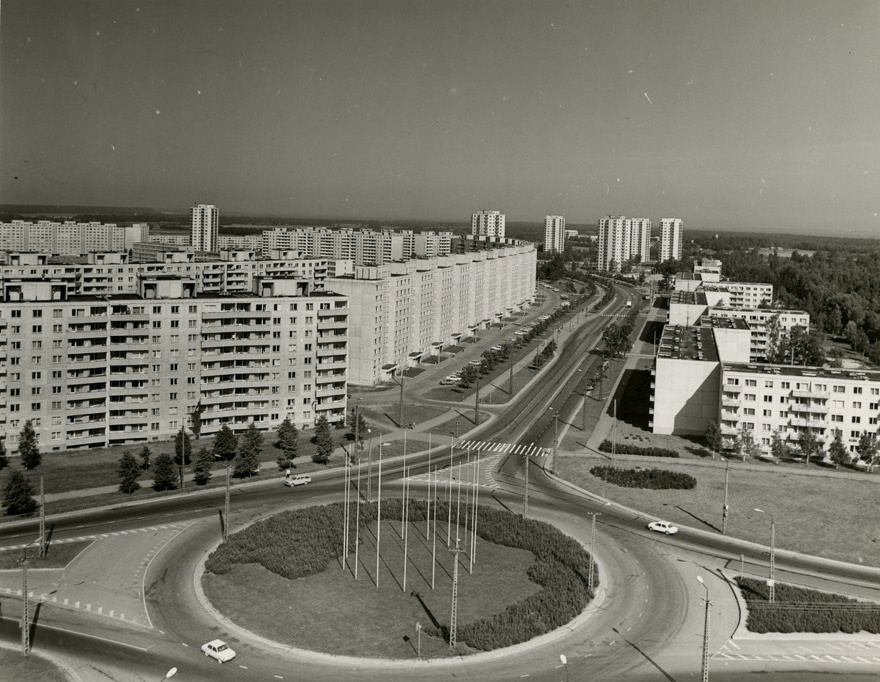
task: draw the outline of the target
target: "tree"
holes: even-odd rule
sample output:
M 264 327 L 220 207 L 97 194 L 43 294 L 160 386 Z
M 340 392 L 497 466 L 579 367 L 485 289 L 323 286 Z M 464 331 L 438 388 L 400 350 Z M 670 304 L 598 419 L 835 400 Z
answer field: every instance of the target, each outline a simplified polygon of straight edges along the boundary
M 191 464 L 191 458 L 192 446 L 190 438 L 182 425 L 175 437 L 175 450 L 174 463 L 180 466 Z
M 314 441 L 317 447 L 313 457 L 313 461 L 320 464 L 328 465 L 332 452 L 333 446 L 329 423 L 325 414 L 322 414 L 317 421 Z
M 145 471 L 149 469 L 151 464 L 150 463 L 152 454 L 150 448 L 147 446 L 145 444 L 140 452 L 141 464 L 141 469 Z
M 815 434 L 811 429 L 808 428 L 799 433 L 798 450 L 805 458 L 808 465 L 811 457 L 818 454 L 821 450 L 821 446 Z
M 220 430 L 215 435 L 212 445 L 212 452 L 215 458 L 219 459 L 223 459 L 227 461 L 231 460 L 235 457 L 237 449 L 237 437 L 226 424 L 223 424 Z
M 298 430 L 287 416 L 282 422 L 277 429 L 277 437 L 276 446 L 282 451 L 282 455 L 276 459 L 279 469 L 285 469 L 295 467 L 294 460 L 298 453 Z
M 262 445 L 262 435 L 256 428 L 255 424 L 251 422 L 248 428 L 242 435 L 238 443 L 238 455 L 236 459 L 233 474 L 236 477 L 249 477 L 257 473 L 259 469 L 259 455 Z
M 787 459 L 789 455 L 789 446 L 786 444 L 778 430 L 773 432 L 771 440 L 771 446 L 770 451 L 772 456 L 778 460 Z
M 358 407 L 354 407 L 351 412 L 350 434 L 351 440 L 363 440 L 364 436 L 367 432 L 368 427 L 362 411 Z M 356 447 L 359 443 L 355 443 Z
M 723 441 L 721 431 L 717 422 L 713 420 L 709 422 L 706 431 L 706 439 L 709 449 L 715 452 L 721 452 L 723 448 Z
M 214 454 L 206 447 L 202 445 L 197 456 L 193 472 L 193 480 L 198 485 L 206 485 L 210 480 L 212 473 L 211 469 L 214 461 Z
M 118 463 L 117 474 L 120 480 L 119 488 L 120 492 L 130 495 L 140 489 L 139 479 L 141 472 L 141 466 L 139 465 L 135 456 L 130 453 L 124 453 Z
M 11 516 L 28 515 L 34 512 L 38 505 L 33 496 L 33 490 L 30 483 L 24 476 L 23 472 L 15 468 L 11 473 L 4 490 L 3 503 L 6 508 L 6 515 Z
M 166 453 L 162 453 L 157 456 L 153 465 L 153 487 L 155 491 L 174 490 L 177 486 L 177 474 L 172 457 Z
M 829 458 L 838 466 L 848 464 L 850 460 L 850 457 L 846 447 L 843 442 L 842 437 L 842 431 L 838 428 L 835 432 L 834 438 L 829 447 Z
M 204 408 L 199 400 L 190 415 L 191 430 L 195 439 L 199 440 L 201 433 L 202 420 L 201 415 L 205 409 Z
M 859 459 L 863 461 L 870 466 L 872 465 L 878 451 L 878 446 L 875 434 L 866 431 L 861 436 L 857 448 Z
M 5 445 L 5 438 L 2 436 L 0 436 L 0 471 L 8 466 L 8 460 Z
M 736 450 L 744 462 L 747 457 L 758 457 L 761 453 L 760 447 L 755 441 L 751 429 L 743 424 L 736 439 Z
M 31 420 L 27 420 L 20 432 L 19 441 L 19 452 L 21 459 L 22 465 L 26 470 L 30 470 L 41 464 L 41 455 L 37 445 L 35 432 L 33 428 Z

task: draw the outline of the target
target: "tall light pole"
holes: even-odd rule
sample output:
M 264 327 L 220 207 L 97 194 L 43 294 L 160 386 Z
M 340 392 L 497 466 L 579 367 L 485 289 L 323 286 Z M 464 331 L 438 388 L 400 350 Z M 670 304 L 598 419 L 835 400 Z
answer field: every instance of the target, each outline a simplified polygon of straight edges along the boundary
M 596 517 L 601 514 L 597 512 L 592 512 L 591 533 L 590 556 L 588 582 L 588 589 L 591 593 L 594 588 L 595 543 L 596 533 Z
M 729 511 L 728 498 L 729 476 L 729 461 L 725 460 L 725 475 L 724 498 L 722 513 L 722 528 L 721 530 L 722 534 L 726 534 L 726 527 Z
M 697 576 L 696 579 L 703 587 L 705 591 L 705 611 L 704 632 L 702 652 L 702 682 L 708 682 L 709 678 L 709 640 L 710 608 L 711 602 L 709 599 L 709 592 L 708 587 L 703 580 L 701 576 Z
M 22 655 L 26 657 L 29 653 L 30 647 L 30 640 L 29 599 L 27 579 L 27 572 L 28 564 L 27 549 L 36 542 L 42 542 L 41 538 L 37 538 L 29 543 L 23 548 L 22 563 L 22 596 L 23 606 L 21 626 L 21 641 Z
M 44 483 L 42 475 L 40 478 L 40 506 L 39 529 L 40 552 L 39 553 L 40 558 L 45 558 L 47 549 L 45 526 L 45 506 Z
M 402 428 L 404 424 L 404 409 L 403 405 L 404 389 L 404 368 L 405 360 L 402 358 L 400 365 L 399 382 L 400 386 L 400 390 L 398 420 L 399 424 Z
M 230 460 L 227 459 L 226 466 L 225 491 L 224 508 L 223 540 L 226 541 L 228 538 L 228 532 L 230 521 Z
M 525 469 L 525 484 L 524 491 L 523 514 L 524 518 L 528 516 L 529 483 L 529 470 L 530 458 L 528 454 L 524 455 Z
M 450 649 L 454 649 L 456 644 L 457 630 L 457 617 L 458 595 L 459 554 L 463 551 L 459 546 L 459 538 L 456 538 L 455 548 L 450 549 L 454 558 L 451 611 L 449 634 L 449 645 Z
M 770 512 L 757 508 L 753 509 L 758 512 L 768 514 L 771 518 L 771 540 L 770 563 L 770 570 L 769 579 L 767 583 L 769 594 L 769 603 L 771 604 L 775 603 L 775 520 L 775 516 Z
M 361 474 L 361 463 L 359 457 L 358 461 L 356 499 L 356 519 L 355 558 L 355 568 L 354 575 L 356 581 L 358 578 L 359 552 L 359 512 L 361 496 L 360 494 Z
M 380 441 L 379 451 L 378 472 L 378 491 L 377 514 L 376 570 L 375 582 L 377 590 L 379 586 L 380 545 L 381 531 L 381 476 L 382 454 L 382 449 L 384 444 Z

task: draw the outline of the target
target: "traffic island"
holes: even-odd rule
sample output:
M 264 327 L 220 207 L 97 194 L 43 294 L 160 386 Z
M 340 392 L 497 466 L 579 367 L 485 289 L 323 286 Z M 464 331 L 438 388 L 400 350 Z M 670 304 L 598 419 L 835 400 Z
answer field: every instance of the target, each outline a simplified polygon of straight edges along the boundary
M 523 642 L 567 624 L 583 612 L 593 595 L 588 588 L 591 558 L 576 541 L 547 524 L 488 507 L 478 506 L 476 532 L 466 491 L 452 491 L 451 502 L 441 493 L 435 502 L 411 501 L 408 508 L 396 499 L 381 502 L 381 523 L 376 503 L 350 504 L 347 554 L 344 558 L 344 504 L 287 511 L 263 520 L 231 536 L 207 559 L 201 585 L 212 606 L 235 624 L 281 645 L 339 655 L 391 659 L 443 658 L 492 650 Z M 456 560 L 458 577 L 455 620 L 451 619 Z M 407 523 L 400 521 L 406 509 Z

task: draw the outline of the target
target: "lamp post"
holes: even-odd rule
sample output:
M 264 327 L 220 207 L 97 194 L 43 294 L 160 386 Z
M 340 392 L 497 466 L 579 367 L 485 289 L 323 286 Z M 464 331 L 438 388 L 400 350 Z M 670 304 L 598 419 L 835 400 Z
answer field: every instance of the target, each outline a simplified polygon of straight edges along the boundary
M 775 603 L 775 520 L 775 516 L 770 512 L 758 508 L 754 508 L 755 511 L 767 514 L 771 517 L 771 539 L 770 562 L 770 568 L 769 579 L 767 583 L 769 594 L 769 603 L 771 604 Z
M 27 570 L 28 564 L 27 549 L 36 542 L 42 542 L 42 538 L 37 538 L 23 547 L 22 564 L 22 597 L 23 605 L 21 631 L 21 639 L 22 655 L 26 657 L 29 653 L 30 645 L 29 598 L 27 580 Z
M 590 556 L 588 582 L 588 589 L 591 593 L 594 588 L 595 543 L 596 533 L 596 517 L 601 514 L 597 512 L 592 512 L 591 533 Z
M 724 498 L 722 513 L 722 526 L 721 530 L 722 534 L 726 534 L 726 525 L 729 512 L 728 497 L 729 475 L 729 461 L 725 460 L 725 475 Z
M 709 640 L 710 608 L 711 602 L 709 599 L 709 591 L 707 586 L 701 576 L 697 576 L 696 579 L 703 587 L 705 591 L 705 599 L 704 597 L 705 607 L 704 634 L 702 652 L 702 682 L 708 682 L 709 678 Z
M 380 441 L 379 451 L 378 472 L 378 494 L 377 511 L 376 562 L 376 575 L 375 577 L 376 587 L 378 590 L 379 584 L 380 549 L 381 527 L 381 483 L 382 449 L 385 444 Z

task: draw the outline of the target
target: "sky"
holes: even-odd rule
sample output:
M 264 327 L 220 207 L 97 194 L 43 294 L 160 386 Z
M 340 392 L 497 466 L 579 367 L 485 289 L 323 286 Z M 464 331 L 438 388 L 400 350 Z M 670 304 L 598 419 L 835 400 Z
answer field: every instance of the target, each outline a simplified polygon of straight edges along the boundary
M 687 228 L 875 237 L 880 232 L 880 5 L 876 0 L 541 1 L 537 0 L 185 0 L 3 0 L 0 14 L 0 200 L 4 203 L 151 207 L 184 211 L 194 203 L 216 203 L 222 212 L 361 219 L 467 221 L 477 209 L 501 210 L 510 222 L 541 222 L 547 214 L 563 214 L 569 224 L 592 223 L 609 214 L 651 218 L 680 217 Z

